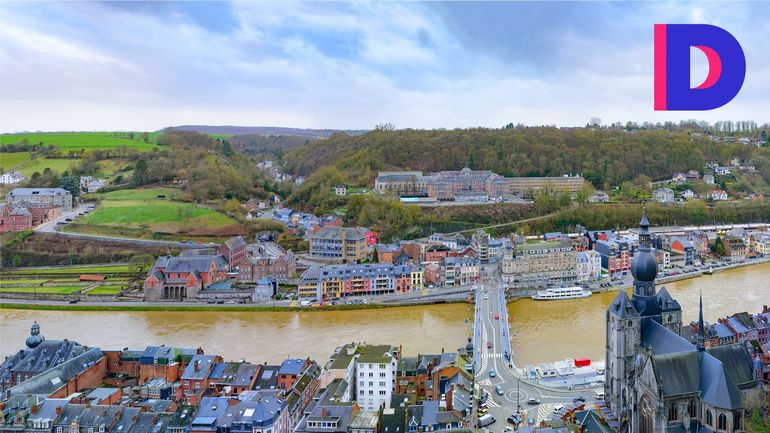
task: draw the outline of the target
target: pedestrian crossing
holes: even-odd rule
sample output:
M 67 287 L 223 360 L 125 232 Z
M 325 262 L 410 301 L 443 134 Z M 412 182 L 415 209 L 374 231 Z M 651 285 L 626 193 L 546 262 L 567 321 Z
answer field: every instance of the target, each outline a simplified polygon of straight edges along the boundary
M 538 407 L 537 420 L 538 422 L 546 420 L 550 420 L 554 413 L 554 408 L 559 404 L 553 403 L 541 403 Z
M 476 383 L 482 386 L 492 386 L 491 379 L 487 378 L 479 381 Z
M 503 354 L 501 353 L 482 353 L 482 359 L 491 358 L 503 358 Z

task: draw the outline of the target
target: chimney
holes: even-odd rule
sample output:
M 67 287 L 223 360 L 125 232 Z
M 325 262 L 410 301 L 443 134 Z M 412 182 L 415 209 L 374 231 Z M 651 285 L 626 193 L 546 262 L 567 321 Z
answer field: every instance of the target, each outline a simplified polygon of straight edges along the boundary
M 194 371 L 197 372 L 199 371 L 199 362 L 200 364 L 199 360 L 195 360 L 194 365 Z
M 39 406 L 37 405 L 33 405 L 31 408 L 31 414 L 36 414 L 38 412 Z
M 326 417 L 327 415 L 327 410 L 326 408 L 322 408 L 322 417 Z
M 60 415 L 61 416 L 63 409 L 61 406 L 57 406 L 59 407 L 56 407 L 56 411 L 57 419 Z

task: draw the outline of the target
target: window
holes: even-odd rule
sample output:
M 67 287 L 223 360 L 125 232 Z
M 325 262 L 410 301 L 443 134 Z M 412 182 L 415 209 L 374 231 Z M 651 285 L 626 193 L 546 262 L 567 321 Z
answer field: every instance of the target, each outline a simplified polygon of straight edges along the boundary
M 384 369 L 386 368 L 386 364 L 380 364 L 379 367 L 380 369 Z
M 386 373 L 382 372 L 381 371 L 380 376 L 381 378 L 385 378 L 386 377 Z
M 709 427 L 713 427 L 713 415 L 711 411 L 707 409 L 706 414 L 706 423 Z
M 88 428 L 88 433 L 93 433 L 94 431 L 94 429 L 92 428 Z
M 386 395 L 386 391 L 382 390 L 380 392 L 379 390 L 379 395 L 384 395 L 382 396 Z
M 370 372 L 369 375 L 369 377 L 373 377 L 374 375 L 374 373 Z
M 369 390 L 369 395 L 373 395 L 373 390 Z
M 360 390 L 359 394 L 362 395 L 366 394 L 365 393 L 365 392 L 364 390 Z M 60 433 L 62 432 L 57 432 Z
M 360 377 L 364 377 L 364 373 L 362 372 L 360 372 Z
M 676 405 L 672 404 L 669 408 L 668 417 L 668 421 L 671 422 L 676 421 L 678 416 L 677 409 Z
M 696 402 L 695 400 L 691 400 L 689 404 L 688 410 L 690 418 L 695 418 L 696 416 Z
M 57 427 L 56 429 L 56 433 L 62 433 L 62 427 Z
M 380 381 L 379 383 L 379 387 L 380 385 L 381 387 L 386 385 L 386 382 L 384 381 Z
M 733 425 L 733 431 L 741 430 L 741 415 L 740 413 L 736 413 L 734 414 Z
M 371 380 L 369 383 L 369 386 L 373 386 L 373 382 Z
M 726 415 L 723 413 L 718 416 L 718 425 L 717 429 L 720 430 L 727 430 L 727 419 Z

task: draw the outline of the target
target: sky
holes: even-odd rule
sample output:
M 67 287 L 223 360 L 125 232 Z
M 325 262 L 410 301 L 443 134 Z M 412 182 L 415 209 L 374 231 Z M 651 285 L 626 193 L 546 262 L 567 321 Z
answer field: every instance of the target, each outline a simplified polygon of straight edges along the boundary
M 380 123 L 391 123 L 398 128 L 500 127 L 510 122 L 531 125 L 583 126 L 594 116 L 606 124 L 617 121 L 740 120 L 770 121 L 770 3 L 658 2 L 524 2 L 520 3 L 406 2 L 22 2 L 1 2 L 0 10 L 0 132 L 30 131 L 155 130 L 171 125 L 194 124 L 350 129 L 370 129 Z M 653 107 L 653 25 L 657 23 L 705 23 L 723 27 L 741 42 L 748 66 L 743 88 L 733 101 L 716 110 L 693 112 L 654 112 Z M 707 76 L 705 56 L 693 49 L 692 81 L 696 84 Z

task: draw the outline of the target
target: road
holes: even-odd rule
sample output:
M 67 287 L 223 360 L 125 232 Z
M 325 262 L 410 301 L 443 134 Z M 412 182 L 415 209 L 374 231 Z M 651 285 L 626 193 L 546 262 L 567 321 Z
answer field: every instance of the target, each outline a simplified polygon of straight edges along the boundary
M 510 332 L 506 323 L 507 314 L 502 287 L 496 277 L 490 275 L 485 277 L 477 287 L 477 297 L 481 297 L 478 307 L 476 324 L 480 327 L 480 344 L 475 344 L 475 351 L 481 351 L 480 364 L 476 372 L 476 382 L 489 396 L 488 403 L 490 412 L 497 421 L 488 427 L 492 432 L 501 432 L 509 424 L 505 420 L 519 408 L 525 414 L 522 418 L 535 422 L 550 418 L 554 413 L 554 409 L 560 405 L 567 406 L 573 403 L 573 399 L 579 396 L 585 397 L 588 403 L 596 400 L 592 389 L 570 390 L 562 390 L 533 383 L 525 379 L 521 379 L 512 362 L 507 359 L 505 353 L 510 345 Z M 540 404 L 532 405 L 526 403 L 528 398 L 540 399 Z M 502 387 L 503 395 L 497 394 L 496 386 Z

